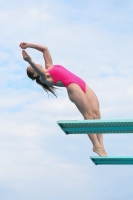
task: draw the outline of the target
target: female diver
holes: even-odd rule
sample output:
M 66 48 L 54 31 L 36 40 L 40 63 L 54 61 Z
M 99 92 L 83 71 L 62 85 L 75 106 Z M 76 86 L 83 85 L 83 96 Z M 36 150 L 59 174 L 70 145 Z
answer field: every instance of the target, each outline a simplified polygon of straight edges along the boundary
M 96 95 L 92 90 L 84 81 L 77 76 L 72 73 L 62 66 L 60 65 L 53 65 L 52 59 L 48 49 L 46 46 L 39 45 L 22 42 L 19 46 L 23 49 L 22 51 L 23 59 L 29 63 L 31 65 L 27 67 L 27 73 L 28 77 L 34 80 L 43 87 L 46 92 L 50 92 L 56 95 L 54 91 L 56 89 L 54 86 L 62 87 L 66 87 L 69 99 L 74 103 L 82 115 L 83 115 L 84 119 L 89 119 L 91 120 L 96 119 L 100 119 L 100 116 L 99 103 Z M 93 151 L 99 155 L 100 156 L 107 156 L 107 155 L 104 148 L 103 142 L 103 138 L 102 134 L 88 134 L 89 137 L 93 145 Z M 27 48 L 33 48 L 43 53 L 43 55 L 45 63 L 45 69 L 42 65 L 34 63 L 34 62 L 24 49 L 26 49 Z

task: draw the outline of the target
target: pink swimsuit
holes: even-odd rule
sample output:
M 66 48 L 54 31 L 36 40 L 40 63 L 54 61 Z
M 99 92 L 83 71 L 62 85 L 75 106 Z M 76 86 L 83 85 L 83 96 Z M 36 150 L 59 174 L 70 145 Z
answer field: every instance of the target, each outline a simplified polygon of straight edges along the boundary
M 60 81 L 63 83 L 66 88 L 67 88 L 69 84 L 74 83 L 80 86 L 80 87 L 84 92 L 85 94 L 86 90 L 86 85 L 84 81 L 77 76 L 72 73 L 62 66 L 60 65 L 54 65 L 54 67 L 49 70 L 48 71 L 48 72 L 51 76 L 53 80 L 55 85 L 56 85 L 57 82 Z

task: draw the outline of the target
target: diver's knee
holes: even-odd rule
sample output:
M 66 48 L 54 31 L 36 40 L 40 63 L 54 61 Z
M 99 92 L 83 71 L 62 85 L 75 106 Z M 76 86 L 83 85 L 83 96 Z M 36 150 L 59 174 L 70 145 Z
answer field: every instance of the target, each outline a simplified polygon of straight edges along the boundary
M 100 119 L 101 117 L 100 111 L 98 110 L 94 112 L 93 115 L 94 119 Z
M 92 112 L 88 113 L 89 112 L 85 113 L 84 114 L 84 119 L 93 119 L 93 113 Z

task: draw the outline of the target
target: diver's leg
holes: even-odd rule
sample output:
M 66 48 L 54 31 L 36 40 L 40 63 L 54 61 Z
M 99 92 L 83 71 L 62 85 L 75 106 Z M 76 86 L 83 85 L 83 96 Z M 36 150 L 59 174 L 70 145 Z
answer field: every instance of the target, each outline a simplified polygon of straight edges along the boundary
M 67 89 L 68 93 L 68 95 L 70 99 L 76 106 L 81 113 L 83 115 L 84 119 L 88 119 L 93 120 L 93 113 L 91 107 L 87 98 L 85 94 L 80 87 L 76 84 L 70 84 Z M 103 148 L 99 142 L 96 134 L 90 134 L 89 137 L 93 144 L 93 151 L 94 149 L 96 153 L 101 156 L 106 156 L 106 153 Z
M 86 85 L 86 93 L 85 93 L 88 100 L 91 106 L 93 113 L 93 119 L 100 119 L 101 117 L 99 109 L 99 102 L 97 97 L 95 93 Z M 96 134 L 98 140 L 101 145 L 101 147 L 102 145 L 104 149 L 103 139 L 103 135 L 101 134 Z M 91 136 L 90 134 L 89 138 Z

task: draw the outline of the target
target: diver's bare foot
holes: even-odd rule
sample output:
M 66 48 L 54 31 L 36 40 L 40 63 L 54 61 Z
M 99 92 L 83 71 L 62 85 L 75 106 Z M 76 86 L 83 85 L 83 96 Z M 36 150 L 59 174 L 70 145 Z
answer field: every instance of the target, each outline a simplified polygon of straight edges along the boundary
M 107 156 L 107 155 L 103 147 L 101 146 L 99 147 L 93 147 L 93 151 L 99 155 L 100 156 Z

